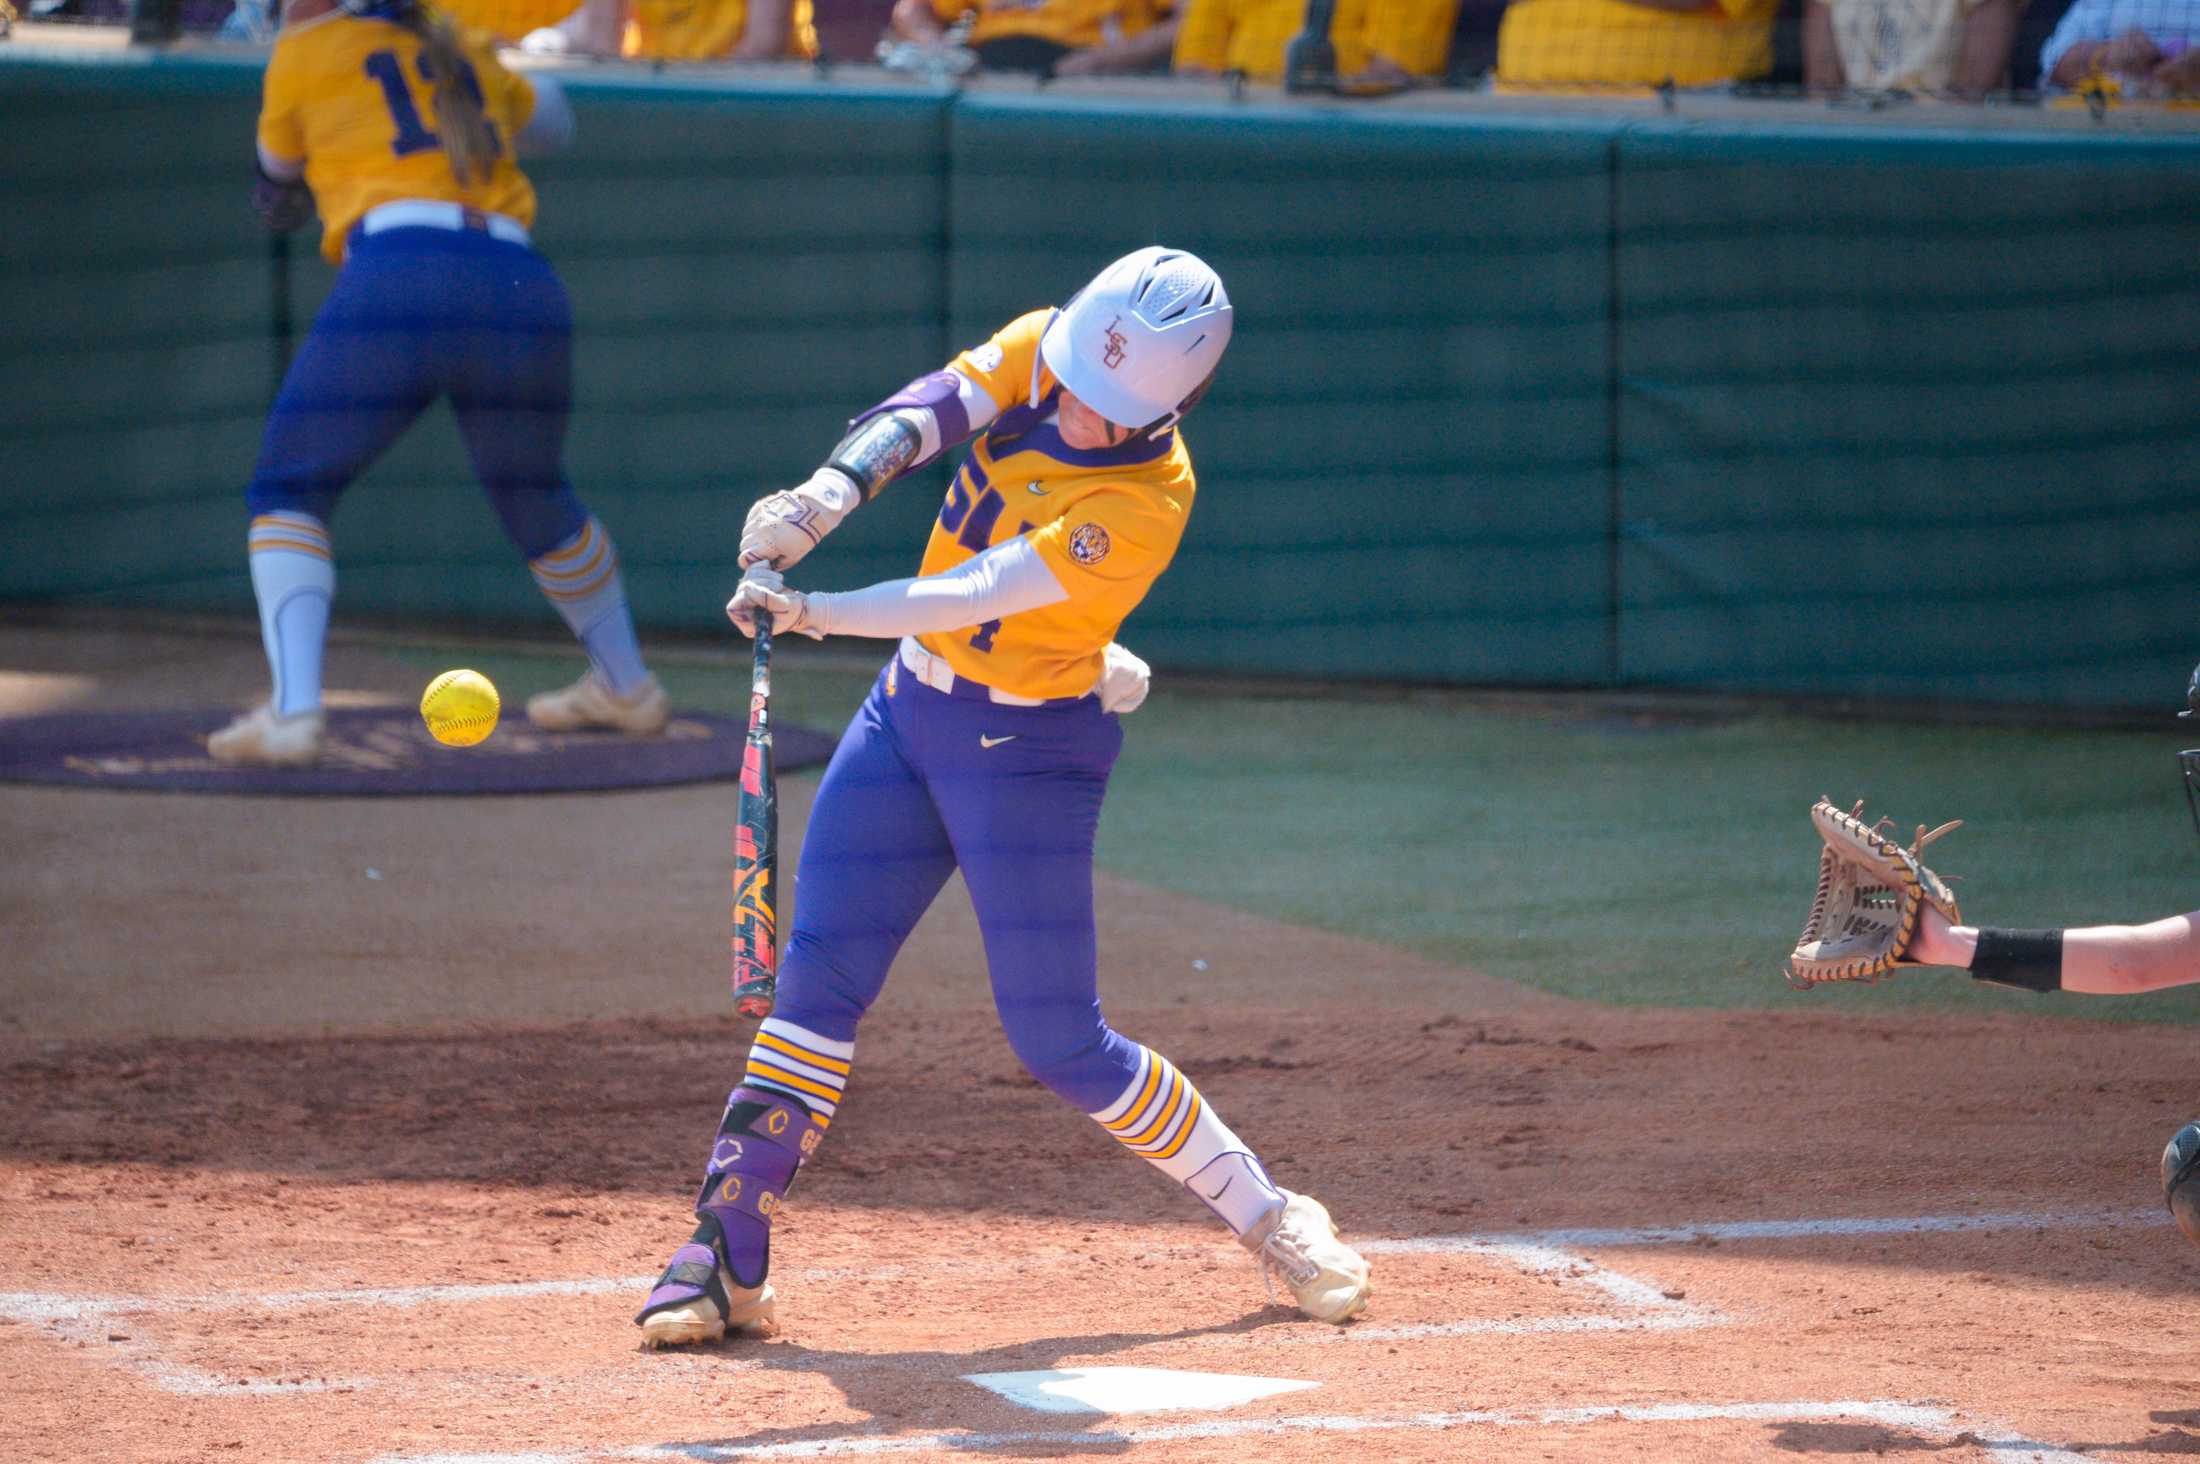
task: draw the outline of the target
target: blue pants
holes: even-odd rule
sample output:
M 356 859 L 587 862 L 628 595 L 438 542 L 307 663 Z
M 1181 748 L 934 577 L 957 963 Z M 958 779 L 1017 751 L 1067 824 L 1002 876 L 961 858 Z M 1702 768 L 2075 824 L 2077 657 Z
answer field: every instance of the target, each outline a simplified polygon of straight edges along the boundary
M 905 939 L 956 868 L 962 871 L 980 923 L 996 1006 L 1011 1046 L 1034 1077 L 1084 1112 L 1098 1111 L 1119 1097 L 1136 1070 L 1139 1049 L 1107 1027 L 1098 1002 L 1092 870 L 1094 839 L 1108 777 L 1123 741 L 1119 720 L 1100 710 L 1096 696 L 1033 708 L 1009 707 L 928 687 L 891 661 L 845 732 L 818 789 L 799 866 L 795 918 L 782 964 L 774 1015 L 836 1040 L 851 1041 Z
M 268 421 L 247 502 L 253 514 L 292 509 L 328 521 L 340 494 L 438 398 L 449 396 L 472 464 L 513 543 L 531 560 L 573 538 L 587 517 L 564 475 L 562 454 L 571 406 L 571 312 L 566 292 L 551 265 L 530 248 L 471 230 L 406 228 L 353 236 L 346 264 L 286 375 Z

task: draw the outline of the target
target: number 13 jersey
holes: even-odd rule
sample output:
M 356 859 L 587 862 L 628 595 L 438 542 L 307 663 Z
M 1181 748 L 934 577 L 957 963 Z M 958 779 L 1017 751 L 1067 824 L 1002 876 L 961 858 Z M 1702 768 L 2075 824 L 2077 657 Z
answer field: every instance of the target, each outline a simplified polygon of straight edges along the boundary
M 413 32 L 390 21 L 336 10 L 281 30 L 268 63 L 257 137 L 266 150 L 282 158 L 306 160 L 305 180 L 315 197 L 324 228 L 322 252 L 331 263 L 341 264 L 349 230 L 370 208 L 404 198 L 446 201 L 504 215 L 531 229 L 535 211 L 535 191 L 512 159 L 512 139 L 534 113 L 535 97 L 531 83 L 503 68 L 483 39 L 468 34 L 464 43 L 498 150 L 487 177 L 462 186 L 453 172 L 435 128 L 432 78 L 424 73 L 421 41 Z
M 922 560 L 921 574 L 936 575 L 1017 534 L 1026 537 L 1070 596 L 1064 601 L 976 627 L 920 637 L 923 645 L 961 675 L 1014 694 L 1045 698 L 1082 695 L 1094 689 L 1102 672 L 1102 651 L 1174 557 L 1196 492 L 1191 460 L 1180 433 L 1173 428 L 1114 448 L 1078 450 L 1063 442 L 1054 419 L 1062 388 L 1038 360 L 1039 340 L 1053 312 L 1042 309 L 1015 320 L 984 344 L 955 358 L 951 369 L 977 383 L 1001 411 L 975 440 L 951 483 Z

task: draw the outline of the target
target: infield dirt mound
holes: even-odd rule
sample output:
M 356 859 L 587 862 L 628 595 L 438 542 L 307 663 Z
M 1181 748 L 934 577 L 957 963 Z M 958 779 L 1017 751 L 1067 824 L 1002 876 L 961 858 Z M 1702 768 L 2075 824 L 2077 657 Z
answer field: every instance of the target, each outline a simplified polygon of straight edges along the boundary
M 1380 1252 L 1368 1321 L 1341 1333 L 1267 1305 L 1251 1262 L 1191 1200 L 1028 1079 L 992 1019 L 968 900 L 952 889 L 909 947 L 862 1037 L 845 1107 L 776 1230 L 784 1332 L 676 1356 L 639 1353 L 630 1314 L 674 1243 L 749 1029 L 724 1011 L 728 797 L 698 790 L 465 803 L 251 800 L 16 789 L 0 792 L 0 1093 L 0 1456 L 76 1460 L 584 1459 L 667 1446 L 704 1459 L 758 1447 L 1191 1460 L 1747 1458 L 1859 1453 L 2009 1460 L 2000 1426 L 2109 1458 L 2200 1452 L 2200 1377 L 2188 1317 L 2200 1256 L 2159 1216 L 2154 1156 L 2196 1106 L 2187 1031 L 2051 1020 L 1852 1018 L 1828 992 L 1776 1014 L 1675 1013 L 1578 1006 L 1380 948 L 1102 881 L 1103 984 L 1116 1025 L 1173 1058 L 1287 1184 L 1318 1194 L 1356 1239 L 2009 1210 L 2059 1217 L 2036 1228 L 1588 1248 L 1554 1271 L 1484 1251 Z M 970 1385 L 966 1374 L 1084 1365 L 1189 1368 L 1319 1382 L 1145 1444 L 1092 1415 L 1031 1415 Z M 14 704 L 120 696 L 15 660 Z M 249 643 L 146 683 L 228 676 L 248 695 L 258 656 Z M 363 694 L 417 678 L 346 652 L 338 675 Z M 1621 1274 L 1656 1305 L 1631 1315 L 1594 1281 Z M 1863 1400 L 1855 1414 L 1765 1413 L 1812 1400 Z M 1662 1422 L 1596 1412 L 1611 1404 L 1667 1406 Z

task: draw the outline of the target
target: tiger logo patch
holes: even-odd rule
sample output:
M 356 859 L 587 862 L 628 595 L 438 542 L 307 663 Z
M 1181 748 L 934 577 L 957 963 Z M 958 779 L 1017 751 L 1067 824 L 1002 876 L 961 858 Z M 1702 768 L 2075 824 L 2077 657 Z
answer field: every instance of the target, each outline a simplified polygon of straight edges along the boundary
M 1104 527 L 1097 523 L 1085 523 L 1074 529 L 1069 536 L 1068 547 L 1071 557 L 1081 565 L 1092 566 L 1104 560 L 1112 546 L 1110 536 Z

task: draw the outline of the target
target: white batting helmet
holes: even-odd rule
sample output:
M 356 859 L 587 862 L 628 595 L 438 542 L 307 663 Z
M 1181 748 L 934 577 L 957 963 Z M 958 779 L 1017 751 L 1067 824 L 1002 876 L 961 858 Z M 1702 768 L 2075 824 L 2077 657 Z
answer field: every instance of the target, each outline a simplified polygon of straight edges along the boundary
M 1041 338 L 1039 357 L 1066 389 L 1110 422 L 1139 431 L 1157 431 L 1172 424 L 1194 403 L 1214 373 L 1231 336 L 1233 312 L 1221 280 L 1209 265 L 1186 251 L 1151 245 L 1125 256 L 1108 266 L 1051 318 Z

